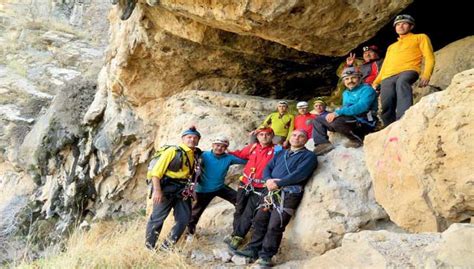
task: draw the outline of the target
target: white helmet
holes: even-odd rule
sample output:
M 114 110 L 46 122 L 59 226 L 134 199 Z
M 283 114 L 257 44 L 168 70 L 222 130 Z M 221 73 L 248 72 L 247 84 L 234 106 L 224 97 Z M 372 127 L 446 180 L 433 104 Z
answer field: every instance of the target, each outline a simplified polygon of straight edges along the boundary
M 219 136 L 215 138 L 212 142 L 212 144 L 223 144 L 227 146 L 229 146 L 229 139 L 227 137 L 223 136 Z
M 300 108 L 306 108 L 308 107 L 308 103 L 304 101 L 300 101 L 302 102 L 298 102 L 296 107 L 299 109 Z

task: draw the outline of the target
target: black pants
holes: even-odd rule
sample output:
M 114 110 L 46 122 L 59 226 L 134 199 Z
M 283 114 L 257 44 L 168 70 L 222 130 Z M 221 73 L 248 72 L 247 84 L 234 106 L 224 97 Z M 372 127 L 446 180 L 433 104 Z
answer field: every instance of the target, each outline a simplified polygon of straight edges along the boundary
M 165 194 L 165 198 L 161 203 L 153 205 L 153 209 L 146 227 L 146 246 L 150 248 L 154 248 L 166 218 L 172 209 L 174 210 L 175 225 L 173 226 L 168 238 L 172 243 L 176 243 L 184 232 L 191 216 L 191 199 L 184 200 L 181 195 L 182 187 L 167 185 L 168 186 L 162 187 Z M 168 192 L 167 187 L 170 187 Z
M 285 229 L 296 209 L 300 203 L 304 193 L 292 194 L 285 193 L 284 207 L 285 209 L 281 214 L 274 208 L 267 210 L 262 208 L 258 210 L 254 218 L 253 224 L 254 226 L 254 231 L 250 243 L 246 246 L 257 251 L 260 258 L 270 259 L 272 257 L 277 254 Z
M 386 126 L 399 119 L 404 115 L 405 111 L 413 105 L 413 98 L 412 85 L 418 78 L 418 73 L 414 71 L 405 71 L 385 79 L 381 83 L 381 93 L 380 93 L 382 109 L 381 117 L 384 124 Z
M 342 134 L 352 140 L 358 141 L 362 143 L 365 136 L 373 130 L 369 125 L 359 123 L 354 117 L 348 116 L 337 116 L 332 123 L 328 123 L 325 117 L 317 117 L 313 122 L 313 134 L 312 134 L 315 145 L 329 143 L 327 131 L 337 132 Z
M 234 215 L 233 227 L 233 231 L 232 235 L 235 236 L 244 237 L 249 231 L 252 225 L 252 221 L 259 203 L 260 197 L 262 197 L 257 194 L 252 192 L 247 193 L 243 188 L 238 188 L 237 194 L 236 209 Z M 261 193 L 264 188 L 256 188 L 255 191 Z M 245 185 L 241 182 L 240 182 L 240 187 Z
M 213 192 L 203 193 L 196 193 L 197 199 L 192 208 L 192 214 L 191 219 L 188 225 L 188 231 L 190 234 L 194 234 L 198 222 L 202 214 L 206 208 L 215 197 L 219 197 L 235 205 L 236 203 L 237 192 L 228 186 L 224 186 L 224 187 L 218 190 Z

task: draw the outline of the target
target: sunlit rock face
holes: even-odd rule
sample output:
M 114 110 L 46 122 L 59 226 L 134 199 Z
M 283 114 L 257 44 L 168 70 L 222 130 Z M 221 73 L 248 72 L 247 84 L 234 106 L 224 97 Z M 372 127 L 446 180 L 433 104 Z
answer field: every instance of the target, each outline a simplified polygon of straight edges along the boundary
M 414 232 L 443 231 L 452 223 L 469 220 L 472 216 L 474 205 L 474 177 L 472 171 L 472 160 L 474 156 L 474 129 L 472 121 L 474 114 L 474 68 L 455 75 L 449 87 L 445 91 L 434 93 L 423 98 L 416 105 L 412 106 L 400 120 L 390 125 L 381 131 L 367 136 L 365 142 L 366 163 L 374 182 L 375 197 L 378 203 L 383 206 L 390 217 L 397 225 Z

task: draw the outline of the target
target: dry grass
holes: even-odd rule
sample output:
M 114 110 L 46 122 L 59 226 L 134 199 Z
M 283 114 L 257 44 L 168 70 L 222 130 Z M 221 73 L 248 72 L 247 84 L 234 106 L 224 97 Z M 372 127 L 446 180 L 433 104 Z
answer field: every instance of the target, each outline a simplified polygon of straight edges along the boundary
M 194 246 L 185 246 L 173 252 L 155 252 L 147 250 L 144 246 L 144 234 L 146 223 L 145 217 L 140 217 L 139 219 L 121 223 L 117 221 L 105 221 L 94 224 L 89 231 L 79 231 L 72 235 L 67 245 L 67 250 L 57 255 L 41 259 L 29 264 L 21 264 L 18 268 L 192 268 L 186 257 L 190 249 Z M 167 229 L 163 229 L 163 234 L 166 234 Z

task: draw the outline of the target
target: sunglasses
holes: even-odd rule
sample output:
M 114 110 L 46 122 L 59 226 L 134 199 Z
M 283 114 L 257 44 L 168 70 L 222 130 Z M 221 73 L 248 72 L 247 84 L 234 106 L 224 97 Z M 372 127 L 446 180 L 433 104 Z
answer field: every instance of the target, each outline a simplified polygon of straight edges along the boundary
M 347 71 L 343 74 L 345 75 L 349 75 L 358 74 L 358 72 L 354 71 Z

